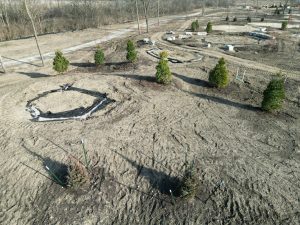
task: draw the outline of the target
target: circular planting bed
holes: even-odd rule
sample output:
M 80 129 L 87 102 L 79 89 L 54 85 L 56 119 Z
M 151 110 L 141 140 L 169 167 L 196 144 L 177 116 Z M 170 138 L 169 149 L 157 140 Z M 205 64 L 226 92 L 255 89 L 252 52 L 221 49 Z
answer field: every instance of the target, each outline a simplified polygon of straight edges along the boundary
M 167 51 L 170 56 L 168 57 L 168 61 L 170 61 L 172 63 L 189 63 L 193 62 L 200 61 L 202 60 L 203 56 L 195 52 L 196 53 L 184 52 L 179 52 L 175 50 L 167 50 Z M 160 58 L 160 54 L 163 50 L 159 48 L 155 48 L 151 49 L 146 51 L 146 52 L 153 57 L 157 58 L 158 59 Z
M 84 120 L 88 118 L 95 112 L 106 107 L 110 103 L 114 101 L 114 100 L 107 98 L 106 93 L 102 93 L 98 92 L 74 87 L 70 84 L 66 84 L 61 86 L 61 88 L 48 91 L 39 94 L 36 98 L 32 99 L 27 102 L 26 108 L 30 113 L 33 121 L 37 121 L 44 122 L 48 121 L 79 120 Z

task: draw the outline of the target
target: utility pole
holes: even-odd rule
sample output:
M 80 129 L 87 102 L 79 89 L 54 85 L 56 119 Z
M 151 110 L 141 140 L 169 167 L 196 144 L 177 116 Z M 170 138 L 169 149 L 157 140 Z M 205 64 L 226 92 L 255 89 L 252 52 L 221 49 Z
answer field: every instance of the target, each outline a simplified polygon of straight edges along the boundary
M 202 16 L 204 16 L 205 12 L 205 2 L 206 4 L 205 0 L 202 0 Z
M 41 51 L 38 41 L 38 39 L 36 29 L 34 23 L 34 21 L 31 14 L 30 13 L 29 8 L 28 8 L 26 0 L 24 0 L 25 8 L 28 15 L 32 24 L 33 29 L 36 43 L 41 59 L 43 67 L 45 65 L 44 62 L 44 61 Z

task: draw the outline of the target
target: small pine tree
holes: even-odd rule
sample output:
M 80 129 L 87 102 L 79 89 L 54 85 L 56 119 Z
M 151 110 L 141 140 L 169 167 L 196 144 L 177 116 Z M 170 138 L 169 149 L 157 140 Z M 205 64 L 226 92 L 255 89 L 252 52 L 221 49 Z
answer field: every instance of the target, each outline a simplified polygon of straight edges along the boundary
M 225 20 L 228 22 L 229 20 L 229 16 L 227 16 Z
M 197 19 L 195 22 L 197 30 L 199 30 L 200 26 L 199 21 Z
M 263 16 L 261 19 L 261 22 L 264 22 L 265 18 Z
M 162 51 L 160 54 L 160 59 L 164 59 L 167 60 L 168 59 L 168 55 L 167 51 Z
M 191 27 L 191 31 L 194 32 L 196 31 L 196 26 L 195 22 L 192 22 Z
M 233 20 L 233 22 L 237 22 L 237 17 L 234 17 Z
M 172 74 L 168 65 L 168 58 L 167 60 L 168 55 L 167 52 L 164 51 L 160 53 L 160 60 L 157 66 L 156 67 L 157 72 L 156 73 L 156 81 L 159 83 L 163 84 L 167 84 L 171 82 L 172 80 Z
M 56 50 L 55 55 L 53 63 L 53 69 L 58 72 L 61 73 L 65 72 L 66 71 L 67 71 L 69 65 L 69 61 L 64 57 L 62 52 L 61 51 L 57 51 Z
M 132 63 L 136 61 L 137 59 L 137 52 L 135 48 L 134 43 L 130 40 L 128 40 L 127 45 L 127 52 L 126 59 Z
M 282 30 L 286 30 L 287 28 L 288 22 L 287 21 L 283 21 L 282 24 L 281 28 Z
M 186 163 L 186 168 L 180 185 L 179 190 L 180 197 L 187 199 L 191 199 L 195 197 L 199 188 L 199 181 L 197 177 L 196 170 L 196 169 L 193 162 L 192 164 L 188 165 Z
M 247 22 L 251 23 L 251 21 L 252 21 L 250 16 L 247 17 Z
M 229 82 L 227 66 L 226 68 L 225 58 L 221 58 L 218 63 L 213 70 L 210 71 L 209 76 L 209 83 L 213 86 L 219 88 L 223 88 L 227 86 Z
M 98 66 L 104 64 L 105 57 L 104 53 L 102 49 L 99 48 L 101 47 L 97 47 L 97 49 L 94 55 L 94 58 L 96 66 Z
M 210 22 L 208 22 L 206 29 L 207 34 L 208 33 L 211 33 L 212 31 L 212 23 Z
M 267 87 L 267 88 L 263 93 L 264 99 L 263 97 L 262 105 L 262 109 L 266 111 L 271 111 L 276 110 L 282 108 L 282 106 L 285 96 L 285 92 L 284 83 L 283 79 L 275 79 L 271 80 Z
M 194 32 L 199 30 L 200 24 L 199 26 L 199 21 L 197 20 L 195 21 L 193 21 L 191 25 L 191 30 Z

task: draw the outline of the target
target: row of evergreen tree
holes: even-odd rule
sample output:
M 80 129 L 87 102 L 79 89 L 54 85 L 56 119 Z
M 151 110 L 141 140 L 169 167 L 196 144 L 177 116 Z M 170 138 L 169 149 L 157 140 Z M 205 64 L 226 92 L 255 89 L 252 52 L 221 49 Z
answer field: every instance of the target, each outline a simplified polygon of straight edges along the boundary
M 263 100 L 261 105 L 262 109 L 266 111 L 270 111 L 277 110 L 281 108 L 285 97 L 285 93 L 284 82 L 282 78 L 277 78 L 272 80 L 271 80 L 266 89 L 263 93 Z M 209 82 L 212 87 L 219 88 L 226 88 L 229 83 L 229 73 L 226 64 L 225 59 L 221 58 L 213 69 L 209 72 Z M 172 80 L 172 74 L 169 67 L 168 62 L 168 54 L 165 50 L 160 53 L 160 59 L 156 68 L 156 80 L 157 82 L 165 85 L 170 83 Z M 69 62 L 63 55 L 61 51 L 57 51 L 53 63 L 53 69 L 59 73 L 63 73 L 68 70 Z M 135 63 L 137 60 L 137 52 L 134 44 L 130 39 L 127 43 L 127 50 L 126 59 L 131 63 Z M 94 54 L 94 58 L 96 66 L 100 66 L 104 64 L 105 60 L 105 56 L 103 50 L 98 47 Z

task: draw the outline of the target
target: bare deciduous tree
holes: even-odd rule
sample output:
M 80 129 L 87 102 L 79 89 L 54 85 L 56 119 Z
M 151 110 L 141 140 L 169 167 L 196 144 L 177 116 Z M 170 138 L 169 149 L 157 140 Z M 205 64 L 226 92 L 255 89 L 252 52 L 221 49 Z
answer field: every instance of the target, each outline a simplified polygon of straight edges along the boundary
M 139 11 L 138 4 L 138 0 L 135 0 L 136 13 L 137 19 L 138 29 L 140 35 L 141 33 L 140 25 L 139 16 Z
M 157 12 L 158 22 L 158 26 L 160 26 L 160 0 L 157 0 Z
M 41 59 L 43 67 L 44 65 L 44 61 L 41 51 L 38 41 L 37 33 L 36 30 L 33 18 L 32 17 L 28 7 L 27 2 L 28 1 L 24 0 L 25 8 L 29 18 L 32 24 L 33 29 L 36 43 Z
M 4 8 L 3 17 L 4 18 L 3 20 L 5 23 L 9 34 L 10 32 L 10 27 L 9 18 L 7 12 L 6 4 L 4 4 Z
M 130 21 L 139 19 L 138 24 L 142 34 L 142 25 L 140 20 L 144 15 L 144 11 L 146 11 L 147 22 L 149 17 L 158 17 L 157 22 L 161 24 L 161 15 L 168 15 L 183 12 L 187 12 L 193 9 L 200 8 L 203 0 L 114 0 L 108 1 L 92 0 L 26 0 L 38 34 L 45 34 L 55 32 L 72 31 L 90 28 L 99 28 L 99 26 Z M 31 21 L 29 19 L 24 6 L 24 0 L 0 0 L 0 41 L 9 40 L 16 38 L 31 36 L 33 34 Z M 210 4 L 215 1 L 206 1 L 206 4 Z M 148 30 L 151 28 L 148 23 Z M 229 0 L 220 0 L 222 2 Z
M 148 16 L 149 8 L 151 0 L 141 0 L 143 4 L 144 14 L 146 22 L 146 25 L 147 33 L 149 33 L 149 14 Z
M 289 0 L 286 0 L 283 7 L 283 14 L 285 14 L 285 10 L 286 11 L 288 6 Z

